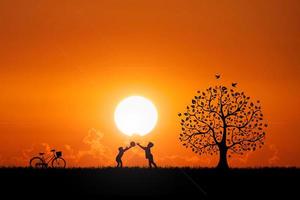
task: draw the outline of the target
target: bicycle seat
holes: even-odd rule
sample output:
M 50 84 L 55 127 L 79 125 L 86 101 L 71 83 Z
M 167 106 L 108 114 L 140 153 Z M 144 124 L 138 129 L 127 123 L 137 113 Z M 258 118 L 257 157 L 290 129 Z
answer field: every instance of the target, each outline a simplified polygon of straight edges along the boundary
M 53 149 L 52 148 L 51 152 L 55 152 L 57 150 Z
M 39 155 L 41 155 L 41 156 L 45 154 L 45 153 L 40 152 Z

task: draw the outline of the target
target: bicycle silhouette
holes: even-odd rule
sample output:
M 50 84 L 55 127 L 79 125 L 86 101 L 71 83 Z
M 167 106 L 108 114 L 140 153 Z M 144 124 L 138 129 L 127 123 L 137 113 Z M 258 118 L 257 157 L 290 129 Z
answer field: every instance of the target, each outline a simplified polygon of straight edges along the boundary
M 38 156 L 31 158 L 30 162 L 30 166 L 33 168 L 48 168 L 48 167 L 50 163 L 53 168 L 65 168 L 66 166 L 66 162 L 62 157 L 62 153 L 61 151 L 57 151 L 54 149 L 51 150 L 52 153 L 53 154 L 45 158 L 44 155 L 46 153 L 39 153 L 39 156 Z

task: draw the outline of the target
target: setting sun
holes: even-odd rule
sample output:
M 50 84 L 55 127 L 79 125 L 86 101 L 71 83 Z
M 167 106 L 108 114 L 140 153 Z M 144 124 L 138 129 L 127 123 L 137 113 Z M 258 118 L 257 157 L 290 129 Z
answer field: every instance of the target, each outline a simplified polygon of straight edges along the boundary
M 121 101 L 117 107 L 115 111 L 115 122 L 119 130 L 123 133 L 127 135 L 132 136 L 133 134 L 137 134 L 142 136 L 148 134 L 155 126 L 157 122 L 158 116 L 157 111 L 153 103 L 149 100 L 143 97 L 139 96 L 131 96 Z
M 0 0 L 0 185 L 1 195 L 12 199 L 20 194 L 22 199 L 38 197 L 98 198 L 149 198 L 222 199 L 244 196 L 268 200 L 272 194 L 277 197 L 299 196 L 296 182 L 300 179 L 300 30 L 300 0 L 82 0 Z

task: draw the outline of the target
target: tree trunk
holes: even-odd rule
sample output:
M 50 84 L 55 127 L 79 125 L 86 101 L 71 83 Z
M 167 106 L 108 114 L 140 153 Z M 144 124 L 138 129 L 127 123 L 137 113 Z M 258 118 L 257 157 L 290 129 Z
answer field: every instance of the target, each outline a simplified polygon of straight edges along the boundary
M 219 146 L 219 162 L 217 166 L 218 169 L 227 169 L 229 168 L 227 160 L 227 148 L 225 147 Z

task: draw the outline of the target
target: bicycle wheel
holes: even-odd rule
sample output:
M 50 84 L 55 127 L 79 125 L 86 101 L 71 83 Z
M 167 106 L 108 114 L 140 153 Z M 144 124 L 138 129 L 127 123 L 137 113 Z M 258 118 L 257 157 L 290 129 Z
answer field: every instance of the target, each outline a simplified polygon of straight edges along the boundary
M 55 168 L 65 168 L 66 166 L 66 162 L 63 158 L 59 157 L 55 158 L 52 162 L 52 167 Z
M 45 168 L 46 166 L 43 161 L 40 157 L 33 157 L 30 161 L 30 167 L 35 168 Z

